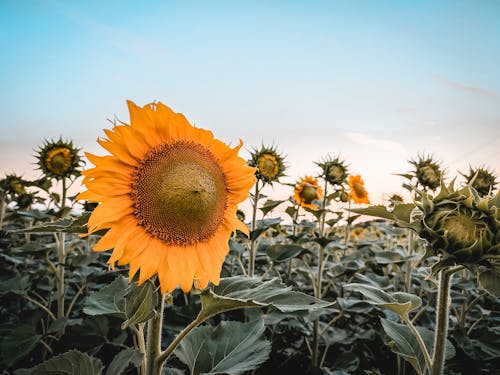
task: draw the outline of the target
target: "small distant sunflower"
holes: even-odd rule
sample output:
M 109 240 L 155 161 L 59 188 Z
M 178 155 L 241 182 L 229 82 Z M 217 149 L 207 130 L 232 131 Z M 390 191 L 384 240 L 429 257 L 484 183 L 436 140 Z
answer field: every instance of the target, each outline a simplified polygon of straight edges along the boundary
M 319 209 L 318 205 L 312 202 L 322 198 L 323 192 L 321 188 L 318 183 L 318 179 L 310 176 L 306 176 L 299 181 L 296 185 L 294 191 L 294 199 L 300 206 L 309 208 L 315 210 Z
M 401 195 L 394 193 L 388 197 L 387 200 L 389 203 L 389 207 L 390 207 L 394 208 L 397 205 L 402 204 L 404 203 L 404 199 Z
M 360 175 L 350 175 L 349 180 L 350 196 L 353 201 L 358 204 L 365 203 L 369 204 L 370 203 L 366 189 L 364 187 L 364 182 Z
M 55 141 L 54 140 L 48 141 L 46 140 L 44 145 L 40 149 L 37 156 L 38 160 L 38 164 L 40 168 L 47 177 L 59 180 L 73 176 L 79 176 L 80 174 L 79 168 L 81 163 L 81 159 L 79 153 L 79 149 L 74 146 L 72 142 L 63 141 L 62 139 Z
M 249 190 L 255 183 L 255 168 L 248 167 L 243 159 L 237 155 L 242 144 L 233 148 L 216 139 L 210 131 L 193 127 L 182 114 L 176 113 L 161 103 L 151 103 L 142 108 L 129 101 L 130 125 L 124 124 L 105 131 L 108 138 L 97 140 L 112 155 L 104 156 L 86 155 L 96 167 L 83 172 L 88 190 L 77 197 L 100 203 L 94 210 L 88 222 L 89 234 L 109 227 L 107 232 L 94 247 L 95 252 L 115 248 L 108 262 L 112 265 L 117 261 L 119 265 L 130 264 L 130 279 L 140 270 L 139 285 L 158 273 L 162 293 L 171 292 L 180 284 L 184 292 L 190 291 L 195 281 L 197 288 L 205 288 L 209 281 L 218 284 L 223 261 L 229 251 L 228 238 L 235 229 L 248 233 L 246 226 L 236 218 L 237 205 L 247 198 Z
M 278 153 L 276 147 L 268 147 L 262 146 L 260 150 L 254 149 L 251 154 L 251 158 L 248 162 L 249 165 L 256 168 L 256 176 L 258 179 L 270 184 L 277 181 L 280 177 L 284 176 L 284 172 L 286 168 L 284 164 L 284 157 Z
M 429 189 L 434 190 L 440 186 L 441 177 L 443 173 L 438 162 L 434 161 L 433 157 L 429 155 L 428 156 L 422 155 L 423 156 L 418 156 L 418 160 L 410 160 L 409 163 L 413 165 L 415 168 L 414 174 L 420 184 L 424 187 Z
M 477 191 L 479 195 L 484 197 L 494 190 L 497 183 L 495 174 L 491 171 L 486 168 L 478 168 L 474 169 L 469 166 L 469 173 L 465 174 L 461 173 L 465 178 L 467 184 L 473 184 L 471 186 Z
M 29 208 L 34 202 L 36 198 L 34 194 L 30 193 L 23 193 L 18 196 L 16 200 L 19 208 L 24 210 L 25 209 Z
M 338 157 L 332 158 L 331 156 L 327 156 L 324 160 L 316 164 L 322 169 L 322 173 L 321 177 L 325 178 L 330 184 L 335 185 L 342 185 L 347 182 L 348 172 L 348 168 L 345 162 Z
M 22 179 L 23 178 L 14 174 L 10 174 L 5 176 L 5 178 L 0 181 L 0 187 L 7 193 L 15 195 L 20 195 L 26 193 L 25 187 L 28 183 Z

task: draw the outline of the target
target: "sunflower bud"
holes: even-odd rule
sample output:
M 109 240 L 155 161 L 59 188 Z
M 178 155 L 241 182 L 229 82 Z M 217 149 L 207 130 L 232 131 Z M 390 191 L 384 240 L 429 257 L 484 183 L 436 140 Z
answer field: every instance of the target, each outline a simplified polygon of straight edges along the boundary
M 349 175 L 347 166 L 345 162 L 338 157 L 334 158 L 327 156 L 322 162 L 316 163 L 322 170 L 321 177 L 327 180 L 329 184 L 336 185 L 342 185 L 346 183 L 348 175 Z
M 75 148 L 72 142 L 66 142 L 61 139 L 57 141 L 45 141 L 45 143 L 40 149 L 37 156 L 38 160 L 38 165 L 46 177 L 60 180 L 68 177 L 80 175 L 79 167 L 82 162 L 79 153 L 79 149 Z
M 432 156 L 425 156 L 423 155 L 418 157 L 418 160 L 413 160 L 409 161 L 415 168 L 414 174 L 417 179 L 419 184 L 428 189 L 434 190 L 439 187 L 441 178 L 442 172 L 438 163 L 433 160 Z
M 277 181 L 280 177 L 284 176 L 285 167 L 284 162 L 284 157 L 278 153 L 276 147 L 268 147 L 262 146 L 260 150 L 254 149 L 251 154 L 251 158 L 248 162 L 248 165 L 256 168 L 256 177 L 260 180 L 270 184 Z
M 493 199 L 481 198 L 473 192 L 470 185 L 456 191 L 453 186 L 454 180 L 448 187 L 441 183 L 441 189 L 438 195 L 434 197 L 419 191 L 422 198 L 421 202 L 416 202 L 423 213 L 419 230 L 419 235 L 428 241 L 431 247 L 437 254 L 441 253 L 454 258 L 456 263 L 475 263 L 485 255 L 499 254 L 500 244 L 500 233 L 499 229 L 500 219 L 498 212 L 498 197 Z
M 494 173 L 485 168 L 480 168 L 474 169 L 469 166 L 469 173 L 465 174 L 461 173 L 466 179 L 466 183 L 471 185 L 478 193 L 481 196 L 485 196 L 489 194 L 494 190 L 497 183 Z
M 15 195 L 20 195 L 26 192 L 25 187 L 26 182 L 20 177 L 13 174 L 11 175 L 6 175 L 6 177 L 1 181 L 0 182 L 0 187 L 5 191 L 8 193 Z
M 21 193 L 17 198 L 17 203 L 19 208 L 22 209 L 26 209 L 30 207 L 34 202 L 34 200 L 35 196 L 33 194 L 29 193 Z

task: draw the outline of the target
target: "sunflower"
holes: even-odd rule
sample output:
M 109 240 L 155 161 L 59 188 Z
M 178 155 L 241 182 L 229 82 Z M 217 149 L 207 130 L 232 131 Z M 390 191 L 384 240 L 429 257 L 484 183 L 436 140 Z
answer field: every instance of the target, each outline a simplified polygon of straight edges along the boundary
M 471 184 L 472 187 L 477 191 L 479 195 L 483 197 L 489 194 L 494 190 L 497 184 L 496 180 L 496 176 L 493 171 L 491 171 L 485 167 L 475 168 L 475 169 L 469 166 L 469 173 L 465 174 L 460 172 L 465 178 L 467 184 Z
M 318 179 L 310 176 L 306 176 L 299 181 L 296 185 L 294 191 L 294 199 L 300 206 L 309 208 L 315 210 L 319 209 L 318 205 L 313 203 L 313 201 L 321 199 L 324 193 L 318 183 Z
M 369 204 L 370 203 L 366 189 L 364 187 L 364 182 L 360 175 L 350 175 L 349 180 L 350 196 L 353 201 L 358 204 L 365 203 Z
M 79 176 L 80 172 L 78 169 L 81 163 L 81 159 L 79 155 L 79 151 L 71 142 L 67 142 L 60 139 L 57 141 L 45 141 L 45 143 L 40 149 L 37 156 L 38 160 L 38 165 L 47 177 L 61 180 L 61 179 L 73 176 Z
M 100 156 L 85 154 L 96 167 L 83 172 L 88 190 L 77 197 L 100 203 L 93 212 L 88 223 L 89 234 L 109 227 L 107 232 L 94 247 L 95 252 L 115 248 L 108 262 L 113 266 L 129 264 L 131 280 L 140 269 L 139 285 L 157 273 L 160 281 L 162 293 L 171 292 L 180 284 L 184 292 L 191 290 L 194 281 L 197 288 L 205 288 L 210 280 L 214 285 L 219 283 L 221 269 L 225 256 L 229 252 L 228 239 L 235 228 L 248 233 L 246 226 L 236 218 L 237 205 L 247 198 L 249 189 L 255 184 L 255 168 L 248 167 L 238 153 L 242 145 L 232 148 L 215 138 L 210 131 L 193 127 L 182 114 L 176 113 L 161 103 L 152 103 L 141 108 L 129 101 L 128 106 L 131 124 L 121 124 L 105 132 L 108 138 L 97 140 L 112 155 Z
M 256 176 L 258 179 L 270 184 L 277 181 L 280 177 L 284 176 L 284 172 L 286 168 L 284 164 L 284 157 L 279 153 L 275 147 L 268 147 L 262 146 L 260 150 L 254 149 L 251 154 L 251 158 L 248 162 L 249 165 L 256 168 Z
M 426 156 L 424 155 L 419 155 L 417 160 L 411 160 L 408 162 L 415 167 L 414 174 L 420 184 L 424 187 L 433 190 L 440 186 L 441 177 L 443 173 L 440 166 L 438 162 L 435 161 L 431 155 Z
M 338 156 L 334 158 L 328 155 L 323 161 L 315 163 L 322 169 L 321 177 L 325 178 L 329 183 L 333 185 L 337 185 L 341 186 L 345 183 L 349 174 L 348 172 L 348 168 L 345 162 Z

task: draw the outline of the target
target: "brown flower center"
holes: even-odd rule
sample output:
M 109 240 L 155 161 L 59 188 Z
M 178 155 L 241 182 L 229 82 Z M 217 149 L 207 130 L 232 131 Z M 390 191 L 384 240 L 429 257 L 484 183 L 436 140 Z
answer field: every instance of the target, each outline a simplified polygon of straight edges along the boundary
M 258 167 L 261 174 L 267 178 L 272 179 L 276 177 L 279 171 L 279 167 L 278 163 L 276 159 L 273 155 L 264 154 L 259 158 L 258 163 Z
M 223 221 L 227 202 L 225 177 L 220 167 L 210 151 L 202 145 L 188 141 L 178 141 L 170 144 L 165 144 L 151 151 L 141 162 L 132 181 L 132 198 L 135 204 L 135 214 L 141 224 L 149 234 L 171 245 L 191 245 L 205 241 L 213 236 Z
M 52 150 L 47 153 L 46 160 L 46 166 L 49 171 L 57 175 L 64 175 L 68 170 L 71 166 L 72 162 L 71 151 L 66 148 L 57 148 Z
M 354 183 L 352 187 L 353 190 L 355 194 L 358 198 L 364 198 L 366 195 L 366 191 L 363 185 L 359 183 Z
M 336 165 L 332 165 L 328 170 L 328 177 L 333 180 L 337 182 L 341 182 L 342 178 L 344 175 L 344 171 L 340 166 Z
M 314 200 L 318 198 L 317 187 L 311 184 L 306 182 L 305 184 L 304 182 L 303 188 L 300 194 L 301 198 L 303 199 L 306 204 L 309 204 Z

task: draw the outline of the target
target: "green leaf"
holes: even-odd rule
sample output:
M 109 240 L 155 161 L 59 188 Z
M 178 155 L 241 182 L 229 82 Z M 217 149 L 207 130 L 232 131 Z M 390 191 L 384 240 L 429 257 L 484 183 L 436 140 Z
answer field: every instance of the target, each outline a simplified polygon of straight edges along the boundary
M 271 219 L 266 219 L 258 221 L 257 224 L 257 228 L 254 230 L 250 232 L 250 240 L 253 241 L 257 239 L 262 234 L 267 230 L 272 227 L 276 227 L 277 226 L 281 223 L 281 219 L 279 218 L 269 218 Z
M 120 317 L 125 317 L 125 297 L 129 283 L 128 279 L 120 275 L 110 284 L 99 291 L 92 294 L 86 299 L 83 310 L 87 315 L 112 315 Z
M 346 220 L 349 225 L 350 225 L 357 219 L 362 215 L 352 215 Z
M 107 370 L 105 375 L 122 375 L 127 367 L 132 364 L 136 367 L 140 367 L 143 359 L 143 355 L 140 351 L 133 348 L 128 348 L 123 350 L 114 357 Z
M 406 318 L 409 312 L 421 306 L 422 300 L 417 296 L 411 294 L 400 292 L 388 293 L 374 286 L 362 284 L 353 284 L 346 284 L 343 288 L 359 292 L 367 298 L 369 303 L 387 308 Z
M 158 296 L 154 289 L 154 285 L 151 281 L 147 281 L 140 286 L 132 283 L 130 292 L 126 295 L 126 314 L 127 320 L 122 323 L 121 328 L 125 329 L 130 326 L 145 322 L 156 316 L 155 308 L 158 302 Z
M 220 284 L 212 289 L 207 289 L 201 294 L 202 308 L 200 315 L 205 318 L 213 316 L 222 312 L 244 308 L 261 308 L 271 306 L 282 312 L 311 311 L 324 308 L 333 305 L 333 302 L 326 302 L 300 292 L 292 291 L 291 287 L 287 287 L 275 279 L 263 282 L 256 278 L 251 278 L 244 276 L 235 276 L 221 279 Z
M 358 214 L 372 216 L 389 220 L 394 221 L 398 224 L 406 227 L 410 225 L 411 213 L 416 206 L 412 203 L 407 204 L 400 204 L 396 206 L 392 212 L 388 211 L 386 206 L 381 205 L 377 205 L 364 208 L 352 209 L 348 210 Z
M 284 202 L 286 201 L 282 200 L 276 200 L 278 201 L 268 199 L 260 209 L 262 212 L 264 216 L 278 206 Z
M 17 275 L 9 279 L 0 282 L 0 295 L 3 295 L 9 293 L 24 294 L 29 287 L 30 286 L 29 277 L 28 275 L 23 276 Z
M 268 256 L 276 263 L 284 262 L 297 256 L 305 249 L 301 247 L 296 245 L 286 244 L 275 244 L 267 247 L 266 251 Z
M 21 325 L 11 331 L 8 335 L 4 337 L 1 343 L 1 349 L 3 360 L 8 366 L 12 366 L 27 355 L 36 347 L 42 336 L 41 335 L 37 335 L 34 327 L 29 325 Z
M 91 214 L 90 212 L 85 212 L 80 216 L 73 219 L 69 218 L 65 218 L 50 222 L 24 229 L 11 231 L 13 233 L 51 233 L 55 232 L 76 233 L 82 234 L 87 232 L 87 224 Z
M 385 319 L 381 319 L 384 330 L 391 339 L 392 341 L 389 345 L 394 352 L 400 355 L 412 364 L 412 365 L 418 373 L 423 373 L 426 366 L 424 356 L 416 338 L 411 330 L 408 326 Z M 434 334 L 433 332 L 423 327 L 416 327 L 416 328 L 423 340 L 428 352 L 432 353 L 433 348 Z M 450 341 L 446 339 L 446 350 L 445 359 L 450 359 L 455 356 L 455 351 L 454 347 Z
M 482 272 L 478 275 L 478 279 L 480 286 L 492 295 L 496 297 L 500 297 L 500 275 L 496 268 L 491 270 L 487 270 Z
M 263 320 L 259 319 L 248 323 L 244 323 L 233 321 L 222 321 L 217 327 L 207 326 L 199 327 L 190 332 L 181 342 L 174 352 L 179 359 L 189 367 L 191 374 L 226 374 L 237 375 L 256 368 L 268 359 L 271 348 L 270 342 L 266 340 L 263 335 L 265 328 Z
M 64 374 L 79 375 L 102 375 L 103 366 L 100 360 L 85 353 L 76 350 L 72 350 L 54 357 L 30 369 L 28 373 L 30 375 Z

